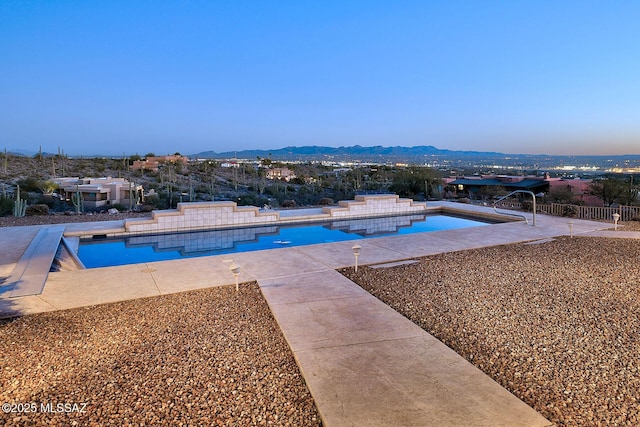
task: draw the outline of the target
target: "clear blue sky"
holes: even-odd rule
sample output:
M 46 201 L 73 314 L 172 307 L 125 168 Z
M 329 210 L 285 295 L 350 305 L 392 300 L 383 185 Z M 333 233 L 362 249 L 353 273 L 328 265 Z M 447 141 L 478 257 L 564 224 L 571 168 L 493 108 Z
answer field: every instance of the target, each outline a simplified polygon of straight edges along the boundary
M 196 153 L 204 150 L 224 151 L 309 145 L 432 145 L 444 149 L 559 154 L 640 154 L 640 1 L 444 1 L 303 1 L 128 0 L 124 1 L 2 0 L 0 4 L 0 147 L 56 152 L 59 146 L 68 154 Z

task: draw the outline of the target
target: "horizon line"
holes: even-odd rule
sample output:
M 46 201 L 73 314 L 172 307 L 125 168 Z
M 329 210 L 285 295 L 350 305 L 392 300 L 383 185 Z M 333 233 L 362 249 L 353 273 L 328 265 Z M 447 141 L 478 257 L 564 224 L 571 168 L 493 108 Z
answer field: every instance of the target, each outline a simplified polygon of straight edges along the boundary
M 509 153 L 494 151 L 483 151 L 479 150 L 438 148 L 432 145 L 373 145 L 367 146 L 365 145 L 355 144 L 353 145 L 330 146 L 328 145 L 313 145 L 287 146 L 279 148 L 253 148 L 237 150 L 216 151 L 212 149 L 191 153 L 184 153 L 178 150 L 165 154 L 157 154 L 152 150 L 144 150 L 146 154 L 153 153 L 157 156 L 168 155 L 178 153 L 186 157 L 192 157 L 207 153 L 212 153 L 218 155 L 224 154 L 261 151 L 264 152 L 274 151 L 278 152 L 289 148 L 296 149 L 312 147 L 335 149 L 368 148 L 408 148 L 431 147 L 439 151 L 447 151 L 452 155 L 459 153 L 475 153 L 481 155 L 521 156 L 532 157 L 536 156 L 559 157 L 640 157 L 640 153 L 636 154 L 630 153 L 615 154 L 611 153 L 603 154 L 561 154 L 539 153 Z M 92 158 L 106 157 L 113 158 L 119 158 L 137 156 L 146 157 L 138 151 L 134 152 L 112 153 L 78 153 L 80 152 L 69 153 L 62 150 L 62 154 L 69 156 L 80 156 Z M 60 150 L 53 152 L 45 150 L 30 150 L 22 148 L 16 148 L 10 149 L 6 148 L 1 152 L 9 154 L 15 154 L 27 156 L 33 156 L 40 153 L 52 156 L 60 155 Z

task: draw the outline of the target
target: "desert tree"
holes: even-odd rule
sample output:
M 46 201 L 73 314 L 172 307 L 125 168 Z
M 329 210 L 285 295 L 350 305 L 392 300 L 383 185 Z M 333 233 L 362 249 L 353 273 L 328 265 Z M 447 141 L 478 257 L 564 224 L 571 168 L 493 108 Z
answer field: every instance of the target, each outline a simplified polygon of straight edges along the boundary
M 413 166 L 408 168 L 397 171 L 393 176 L 390 190 L 401 196 L 414 197 L 420 193 L 424 193 L 426 199 L 434 194 L 436 189 L 442 181 L 437 172 L 433 168 Z
M 611 206 L 615 203 L 620 201 L 620 200 L 628 190 L 627 183 L 623 180 L 616 177 L 607 177 L 593 181 L 589 186 L 589 193 L 594 196 L 598 197 L 603 200 L 604 206 Z

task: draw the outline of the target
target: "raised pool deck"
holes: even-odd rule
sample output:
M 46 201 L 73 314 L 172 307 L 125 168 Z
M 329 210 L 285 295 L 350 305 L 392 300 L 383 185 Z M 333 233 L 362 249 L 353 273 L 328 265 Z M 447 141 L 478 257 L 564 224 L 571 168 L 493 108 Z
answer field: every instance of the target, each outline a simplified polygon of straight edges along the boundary
M 114 267 L 50 273 L 41 294 L 0 300 L 0 315 L 4 317 L 86 306 L 235 283 L 228 266 L 231 257 L 240 268 L 240 281 L 257 281 L 297 361 L 312 394 L 325 425 L 332 426 L 379 425 L 408 426 L 436 425 L 547 426 L 552 424 L 461 357 L 427 333 L 338 273 L 334 269 L 353 265 L 352 241 L 333 243 Z M 536 227 L 516 222 L 464 229 L 360 240 L 361 250 L 360 265 L 387 263 L 439 253 L 519 242 L 541 240 L 569 234 L 568 219 L 538 214 Z M 41 227 L 0 228 L 0 240 L 5 248 L 0 255 L 0 277 L 8 276 Z M 573 235 L 603 235 L 621 237 L 639 237 L 640 233 L 601 231 L 612 226 L 598 222 L 571 220 Z M 104 230 L 118 228 L 116 223 L 70 224 L 68 230 Z M 455 204 L 457 208 L 472 212 L 484 212 L 487 208 Z

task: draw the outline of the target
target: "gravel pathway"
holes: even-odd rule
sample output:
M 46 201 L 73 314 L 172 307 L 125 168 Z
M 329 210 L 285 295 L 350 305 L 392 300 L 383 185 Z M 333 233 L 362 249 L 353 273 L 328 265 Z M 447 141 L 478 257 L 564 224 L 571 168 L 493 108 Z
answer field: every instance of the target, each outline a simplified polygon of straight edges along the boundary
M 318 426 L 321 422 L 313 401 L 291 353 L 256 284 L 242 284 L 240 292 L 236 293 L 234 285 L 99 306 L 34 315 L 0 323 L 0 403 L 14 404 L 14 410 L 36 409 L 35 413 L 0 413 L 0 426 L 56 425 L 191 426 L 237 425 Z M 64 412 L 51 414 L 50 410 L 58 408 Z M 34 405 L 27 408 L 18 404 Z
M 640 293 L 640 239 L 567 238 L 541 244 L 518 244 L 442 254 L 423 258 L 419 263 L 376 269 L 365 267 L 354 273 L 352 268 L 341 270 L 344 274 L 449 346 L 558 426 L 640 425 Z

